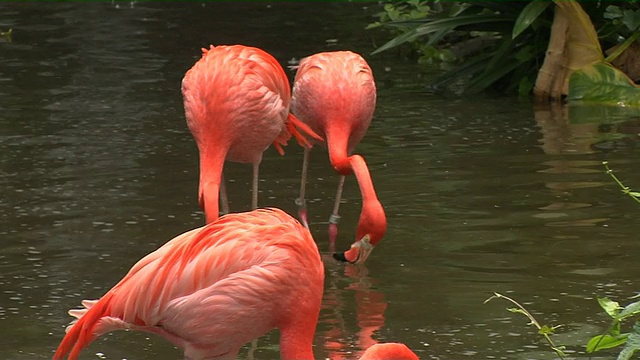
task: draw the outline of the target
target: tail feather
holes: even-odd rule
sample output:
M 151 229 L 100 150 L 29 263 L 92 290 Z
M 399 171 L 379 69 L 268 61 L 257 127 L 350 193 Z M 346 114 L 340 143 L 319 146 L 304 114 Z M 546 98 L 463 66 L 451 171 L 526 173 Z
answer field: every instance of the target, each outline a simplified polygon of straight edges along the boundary
M 73 360 L 77 359 L 82 349 L 89 345 L 95 338 L 94 330 L 101 319 L 106 316 L 110 307 L 110 302 L 112 294 L 108 293 L 98 301 L 82 301 L 86 309 L 76 310 L 71 310 L 69 313 L 73 316 L 78 318 L 75 323 L 69 328 L 67 328 L 67 333 L 58 347 L 53 357 L 53 360 L 62 360 L 69 353 L 68 359 Z
M 283 130 L 273 143 L 274 146 L 280 155 L 285 154 L 282 146 L 286 146 L 288 141 L 291 137 L 292 134 L 296 139 L 300 146 L 307 148 L 311 148 L 312 144 L 305 135 L 319 141 L 324 141 L 324 139 L 313 131 L 307 124 L 296 118 L 293 114 L 289 113 L 286 123 L 286 130 Z
M 290 133 L 294 135 L 299 144 L 304 147 L 310 148 L 312 146 L 311 142 L 301 133 L 304 133 L 308 136 L 319 141 L 324 141 L 324 139 L 313 131 L 308 125 L 290 113 L 287 120 L 287 127 Z

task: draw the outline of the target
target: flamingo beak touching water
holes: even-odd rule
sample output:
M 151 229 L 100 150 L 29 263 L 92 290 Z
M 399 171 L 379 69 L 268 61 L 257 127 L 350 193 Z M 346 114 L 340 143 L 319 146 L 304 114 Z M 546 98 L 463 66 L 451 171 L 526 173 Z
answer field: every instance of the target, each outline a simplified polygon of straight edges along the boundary
M 369 233 L 359 240 L 352 244 L 349 250 L 341 253 L 334 253 L 333 257 L 337 260 L 354 264 L 361 264 L 365 262 L 371 253 L 374 247 L 371 243 Z

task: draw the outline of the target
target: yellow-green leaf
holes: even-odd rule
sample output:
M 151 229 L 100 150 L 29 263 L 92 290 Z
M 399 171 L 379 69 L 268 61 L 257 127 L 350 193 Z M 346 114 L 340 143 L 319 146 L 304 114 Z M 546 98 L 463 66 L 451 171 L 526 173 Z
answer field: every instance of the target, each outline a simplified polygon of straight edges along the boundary
M 580 101 L 613 105 L 640 107 L 640 88 L 636 86 L 626 75 L 614 67 L 603 62 L 601 62 L 585 67 L 573 73 L 569 81 L 569 91 L 567 101 Z
M 619 306 L 618 302 L 613 301 L 607 298 L 597 298 L 597 300 L 599 304 L 611 318 L 616 318 L 619 312 L 622 308 Z
M 608 349 L 622 345 L 627 341 L 628 334 L 625 334 L 615 337 L 606 334 L 596 336 L 590 339 L 586 347 L 586 351 L 589 353 L 600 350 Z

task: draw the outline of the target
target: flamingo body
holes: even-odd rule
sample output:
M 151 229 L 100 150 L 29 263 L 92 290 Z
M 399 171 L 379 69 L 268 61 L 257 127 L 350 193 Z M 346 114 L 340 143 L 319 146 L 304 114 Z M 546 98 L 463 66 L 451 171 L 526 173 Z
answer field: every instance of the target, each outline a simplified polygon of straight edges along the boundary
M 376 88 L 371 69 L 361 56 L 349 51 L 339 51 L 314 54 L 301 60 L 295 77 L 291 109 L 297 117 L 311 127 L 313 131 L 330 142 L 328 136 L 337 137 L 346 137 L 347 141 L 346 151 L 349 155 L 358 143 L 363 139 L 370 125 L 375 107 L 376 101 Z
M 203 56 L 185 75 L 182 82 L 182 91 L 187 124 L 194 137 L 198 147 L 200 156 L 200 169 L 199 202 L 205 211 L 208 223 L 218 218 L 219 198 L 224 161 L 254 164 L 253 207 L 257 207 L 257 171 L 264 152 L 272 142 L 282 155 L 281 145 L 285 145 L 290 136 L 294 134 L 302 146 L 308 144 L 297 128 L 313 137 L 318 137 L 307 129 L 309 128 L 289 114 L 290 98 L 289 82 L 284 71 L 276 59 L 261 49 L 239 45 L 212 47 L 203 50 Z
M 376 102 L 376 86 L 370 67 L 360 55 L 347 51 L 316 53 L 300 61 L 294 83 L 291 108 L 293 113 L 326 140 L 331 164 L 341 176 L 329 228 L 329 238 L 332 249 L 337 235 L 337 226 L 338 212 L 345 175 L 355 174 L 361 191 L 363 202 L 355 242 L 349 251 L 342 254 L 336 254 L 336 258 L 355 263 L 362 263 L 366 260 L 373 247 L 379 242 L 386 232 L 386 217 L 383 208 L 378 199 L 364 158 L 358 155 L 351 155 L 355 147 L 363 138 L 371 122 Z M 302 174 L 300 203 L 300 217 L 306 225 L 306 210 L 304 206 L 304 196 L 308 155 L 306 148 Z
M 69 359 L 77 359 L 79 352 L 97 337 L 107 332 L 120 329 L 134 329 L 159 334 L 183 349 L 187 359 L 234 359 L 242 345 L 266 333 L 277 326 L 281 332 L 281 352 L 284 359 L 312 359 L 312 344 L 323 292 L 324 268 L 317 248 L 309 231 L 284 212 L 276 209 L 261 209 L 250 212 L 227 215 L 208 225 L 182 234 L 139 261 L 122 280 L 97 301 L 84 301 L 85 309 L 71 311 L 79 320 L 71 326 L 53 358 L 62 359 L 70 352 Z

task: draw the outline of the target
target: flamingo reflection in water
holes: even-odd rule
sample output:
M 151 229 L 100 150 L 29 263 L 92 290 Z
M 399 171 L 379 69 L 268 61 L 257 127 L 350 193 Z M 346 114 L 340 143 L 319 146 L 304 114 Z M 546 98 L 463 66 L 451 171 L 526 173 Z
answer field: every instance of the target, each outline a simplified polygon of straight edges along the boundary
M 324 346 L 328 353 L 326 357 L 332 360 L 352 359 L 354 349 L 367 349 L 379 342 L 374 337 L 377 332 L 384 328 L 385 322 L 385 312 L 388 306 L 384 293 L 373 289 L 372 286 L 377 280 L 368 276 L 368 271 L 365 267 L 349 265 L 343 268 L 332 266 L 327 261 L 327 283 L 322 304 L 323 310 L 331 312 L 324 316 L 324 322 L 331 324 L 331 328 L 322 334 Z M 358 329 L 355 333 L 355 340 L 351 341 L 353 332 L 350 328 L 349 322 L 344 319 L 343 313 L 347 312 L 345 295 L 353 293 L 356 304 L 356 321 Z M 342 289 L 339 283 L 346 277 L 351 283 Z M 344 275 L 339 273 L 344 268 Z

